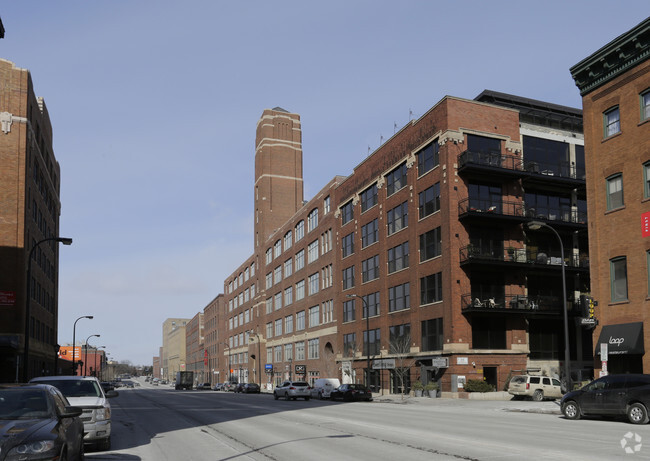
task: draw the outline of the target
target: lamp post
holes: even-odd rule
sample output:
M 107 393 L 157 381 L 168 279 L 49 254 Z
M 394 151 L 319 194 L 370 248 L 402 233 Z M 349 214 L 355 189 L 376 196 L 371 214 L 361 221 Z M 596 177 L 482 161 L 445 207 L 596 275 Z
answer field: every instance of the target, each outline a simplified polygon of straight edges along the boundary
M 68 245 L 72 244 L 72 238 L 56 237 L 49 237 L 36 242 L 31 249 L 28 256 L 28 263 L 25 298 L 25 320 L 23 362 L 23 382 L 29 381 L 28 374 L 29 345 L 30 339 L 30 319 L 31 297 L 31 266 L 34 252 L 39 245 L 48 241 L 54 241 Z
M 89 319 L 93 319 L 93 316 L 81 316 L 75 320 L 73 327 L 73 339 L 72 348 L 73 346 L 72 354 L 73 358 L 72 363 L 72 375 L 75 376 L 76 374 L 75 362 L 76 360 L 76 343 L 75 345 L 76 339 L 76 323 L 81 319 L 85 318 Z
M 347 297 L 350 298 L 357 298 L 361 300 L 363 304 L 363 308 L 365 309 L 366 313 L 366 324 L 367 338 L 366 342 L 367 350 L 366 349 L 367 357 L 367 370 L 365 376 L 365 384 L 369 389 L 370 375 L 370 346 L 369 341 L 370 337 L 369 320 L 369 308 L 367 302 L 364 298 L 359 296 L 356 294 L 348 294 Z
M 543 222 L 537 221 L 532 221 L 527 223 L 527 227 L 532 230 L 537 230 L 542 227 L 550 229 L 554 233 L 558 240 L 560 246 L 561 256 L 561 266 L 562 288 L 563 310 L 565 344 L 564 359 L 564 372 L 567 385 L 567 390 L 571 390 L 570 359 L 569 334 L 567 305 L 566 302 L 566 288 L 565 271 L 564 250 L 563 243 L 559 234 L 554 228 Z
M 87 354 L 88 350 L 88 340 L 92 337 L 100 337 L 100 335 L 98 334 L 93 334 L 95 335 L 91 335 L 86 339 L 85 343 L 84 368 L 84 374 L 82 375 L 86 376 L 87 374 L 87 366 L 88 358 Z
M 250 329 L 249 336 L 254 334 L 257 338 L 258 348 L 258 354 L 257 358 L 258 366 L 259 384 L 261 389 L 262 385 L 261 364 L 261 341 L 260 337 L 258 333 Z

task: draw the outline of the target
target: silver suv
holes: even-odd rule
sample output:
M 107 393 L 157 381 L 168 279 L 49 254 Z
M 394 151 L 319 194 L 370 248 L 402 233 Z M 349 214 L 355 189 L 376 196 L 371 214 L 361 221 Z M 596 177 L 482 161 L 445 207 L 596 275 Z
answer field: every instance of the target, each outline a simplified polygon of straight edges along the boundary
M 278 399 L 283 396 L 286 400 L 290 399 L 295 400 L 298 398 L 304 398 L 307 402 L 311 397 L 311 389 L 309 385 L 305 382 L 301 381 L 285 381 L 282 385 L 275 388 L 274 393 L 274 399 Z
M 544 376 L 524 375 L 516 375 L 511 378 L 508 388 L 509 393 L 516 397 L 530 397 L 536 401 L 541 401 L 548 398 L 553 399 L 561 398 L 563 394 L 560 381 L 557 379 Z
M 110 450 L 111 424 L 111 407 L 107 399 L 119 395 L 115 390 L 109 391 L 105 394 L 97 378 L 93 377 L 73 376 L 49 376 L 34 378 L 29 383 L 49 384 L 57 388 L 68 400 L 70 404 L 83 409 L 81 419 L 84 425 L 84 444 L 97 444 L 100 450 Z

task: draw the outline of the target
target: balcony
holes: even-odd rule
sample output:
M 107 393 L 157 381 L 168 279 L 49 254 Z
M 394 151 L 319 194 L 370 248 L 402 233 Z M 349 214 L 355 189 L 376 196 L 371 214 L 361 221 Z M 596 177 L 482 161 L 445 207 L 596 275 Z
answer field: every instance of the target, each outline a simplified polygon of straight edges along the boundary
M 560 191 L 564 191 L 568 189 L 585 188 L 585 173 L 584 169 L 576 167 L 574 163 L 566 161 L 558 162 L 550 162 L 524 161 L 523 165 L 524 175 L 523 177 L 524 185 L 531 184 L 548 189 L 554 189 Z
M 523 203 L 521 201 L 517 202 L 498 200 L 483 200 L 471 198 L 467 198 L 459 201 L 458 206 L 459 219 L 475 218 L 476 219 L 491 219 L 495 218 L 508 221 L 512 221 L 525 222 L 525 215 Z
M 562 258 L 558 256 L 550 256 L 545 253 L 531 250 L 524 248 L 515 248 L 511 247 L 484 249 L 472 244 L 459 248 L 460 266 L 475 265 L 515 266 L 519 269 L 528 268 L 528 270 L 546 271 L 561 270 Z M 583 256 L 574 255 L 564 258 L 565 269 L 582 272 L 589 271 L 589 259 Z
M 461 308 L 464 313 L 474 313 L 478 312 L 489 313 L 512 313 L 529 314 L 552 315 L 559 315 L 562 311 L 561 307 L 562 303 L 561 296 L 552 294 L 546 295 L 540 295 L 531 297 L 518 294 L 508 294 L 501 296 L 496 296 L 487 298 L 471 295 L 470 293 L 461 295 Z M 568 302 L 567 305 L 570 311 L 573 307 L 573 303 Z
M 530 219 L 546 221 L 550 223 L 552 222 L 554 226 L 567 226 L 583 228 L 587 228 L 587 213 L 565 207 L 561 208 L 557 208 L 534 206 L 525 207 L 525 216 Z
M 489 171 L 497 175 L 516 178 L 519 178 L 527 174 L 523 171 L 522 160 L 520 156 L 506 154 L 502 154 L 498 152 L 475 152 L 467 150 L 462 153 L 458 156 L 458 174 L 471 174 L 473 173 L 484 174 Z

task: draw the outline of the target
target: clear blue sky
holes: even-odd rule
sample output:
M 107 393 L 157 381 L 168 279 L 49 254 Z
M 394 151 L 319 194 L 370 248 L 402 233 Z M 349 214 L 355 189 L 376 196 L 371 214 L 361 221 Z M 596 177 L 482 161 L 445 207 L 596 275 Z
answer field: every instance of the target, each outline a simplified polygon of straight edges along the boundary
M 37 95 L 45 98 L 54 130 L 54 150 L 62 171 L 60 235 L 74 238 L 74 245 L 60 247 L 59 344 L 71 343 L 73 321 L 82 314 L 96 317 L 77 323 L 77 339 L 100 333 L 90 344 L 106 346 L 113 359 L 148 365 L 162 343 L 162 322 L 169 317 L 192 317 L 223 291 L 223 281 L 252 251 L 255 124 L 264 109 L 279 106 L 302 115 L 305 195 L 308 200 L 334 175 L 348 175 L 367 154 L 409 120 L 409 111 L 419 117 L 446 94 L 471 99 L 486 88 L 578 108 L 582 103 L 568 68 L 650 16 L 650 4 L 646 1 L 431 1 L 331 0 L 326 2 L 296 1 L 125 0 L 3 1 L 0 12 L 7 34 L 0 42 L 0 57 L 30 70 Z

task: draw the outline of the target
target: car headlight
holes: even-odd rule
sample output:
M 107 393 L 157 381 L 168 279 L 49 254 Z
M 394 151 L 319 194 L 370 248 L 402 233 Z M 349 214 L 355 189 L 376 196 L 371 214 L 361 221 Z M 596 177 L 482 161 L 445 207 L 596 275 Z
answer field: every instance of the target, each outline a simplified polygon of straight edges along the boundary
M 96 421 L 98 421 L 109 420 L 111 411 L 110 408 L 104 408 L 95 410 L 96 411 L 95 416 Z
M 41 441 L 32 442 L 25 444 L 20 444 L 11 449 L 7 454 L 6 461 L 40 459 L 49 452 L 54 452 L 56 448 L 56 443 L 51 440 L 43 440 Z

